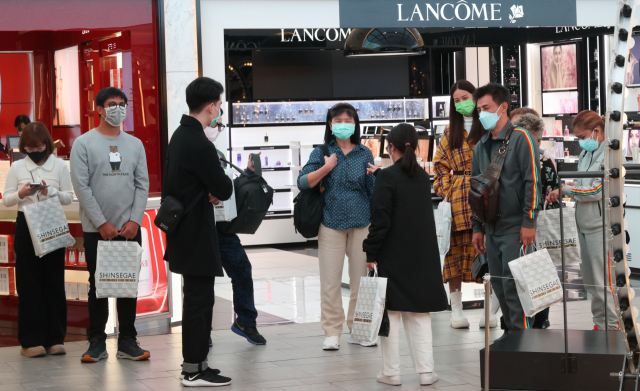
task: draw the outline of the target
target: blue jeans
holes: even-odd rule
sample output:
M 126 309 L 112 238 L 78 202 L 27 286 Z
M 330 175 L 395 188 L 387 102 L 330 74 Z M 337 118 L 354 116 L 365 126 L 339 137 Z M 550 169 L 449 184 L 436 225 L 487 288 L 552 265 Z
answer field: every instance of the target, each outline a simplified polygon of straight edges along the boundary
M 256 327 L 256 321 L 258 314 L 255 306 L 251 264 L 237 235 L 224 233 L 217 227 L 219 247 L 222 265 L 227 275 L 231 278 L 233 291 L 233 303 L 234 309 L 238 317 L 238 322 L 243 326 L 252 327 Z

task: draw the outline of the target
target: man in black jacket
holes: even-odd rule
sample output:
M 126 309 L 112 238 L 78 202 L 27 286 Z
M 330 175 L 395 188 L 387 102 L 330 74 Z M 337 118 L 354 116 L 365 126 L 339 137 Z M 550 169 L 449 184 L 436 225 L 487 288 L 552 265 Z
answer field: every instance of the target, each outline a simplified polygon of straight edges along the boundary
M 210 78 L 200 77 L 189 84 L 186 90 L 186 100 L 191 113 L 182 117 L 181 124 L 174 133 L 168 148 L 168 162 L 163 185 L 163 198 L 170 195 L 181 201 L 186 209 L 193 201 L 196 205 L 186 214 L 175 232 L 167 236 L 166 259 L 172 272 L 183 275 L 184 285 L 182 350 L 183 354 L 183 385 L 193 387 L 229 385 L 232 379 L 219 375 L 220 371 L 208 367 L 207 358 L 212 314 L 211 309 L 215 303 L 214 288 L 215 277 L 223 277 L 213 208 L 210 203 L 214 199 L 229 200 L 233 189 L 231 179 L 226 175 L 220 164 L 215 146 L 206 139 L 204 128 L 215 126 L 221 117 L 221 95 L 224 89 L 220 83 Z

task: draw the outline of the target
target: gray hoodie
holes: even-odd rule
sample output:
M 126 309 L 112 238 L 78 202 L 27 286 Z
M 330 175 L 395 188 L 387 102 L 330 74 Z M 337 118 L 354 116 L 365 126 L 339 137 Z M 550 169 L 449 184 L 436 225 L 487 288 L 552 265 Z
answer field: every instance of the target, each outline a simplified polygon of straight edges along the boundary
M 576 216 L 576 224 L 581 233 L 594 233 L 602 229 L 602 178 L 583 178 L 574 180 L 575 186 L 565 185 L 563 189 L 563 195 L 572 196 L 575 202 Z M 584 151 L 579 155 L 578 171 L 602 171 L 605 154 L 605 143 L 601 142 L 597 150 L 590 152 Z

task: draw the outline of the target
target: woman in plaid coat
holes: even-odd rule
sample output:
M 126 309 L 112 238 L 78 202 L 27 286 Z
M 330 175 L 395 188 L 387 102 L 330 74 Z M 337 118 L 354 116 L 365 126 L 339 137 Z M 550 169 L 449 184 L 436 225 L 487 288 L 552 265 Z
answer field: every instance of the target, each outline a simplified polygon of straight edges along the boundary
M 450 124 L 443 134 L 434 159 L 435 176 L 434 189 L 436 193 L 452 204 L 452 221 L 450 249 L 445 258 L 443 273 L 443 282 L 449 283 L 452 312 L 450 323 L 453 328 L 469 328 L 469 323 L 462 312 L 461 289 L 462 282 L 476 282 L 471 273 L 471 266 L 476 255 L 472 242 L 471 212 L 468 201 L 469 184 L 474 146 L 486 132 L 479 121 L 479 116 L 472 98 L 472 93 L 477 89 L 471 83 L 465 80 L 460 80 L 451 86 L 450 97 Z

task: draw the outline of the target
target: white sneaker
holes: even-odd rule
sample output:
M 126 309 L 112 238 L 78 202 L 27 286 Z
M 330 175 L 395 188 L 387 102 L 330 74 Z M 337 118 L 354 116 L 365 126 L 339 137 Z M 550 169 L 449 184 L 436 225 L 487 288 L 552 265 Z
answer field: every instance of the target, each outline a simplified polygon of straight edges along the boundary
M 450 294 L 452 311 L 450 321 L 452 328 L 456 329 L 465 328 L 469 328 L 469 324 L 468 320 L 464 315 L 462 311 L 462 307 L 461 292 L 457 291 Z
M 326 337 L 323 344 L 323 350 L 339 350 L 339 337 L 337 336 L 329 336 L 331 337 Z
M 386 384 L 394 386 L 398 386 L 402 385 L 400 376 L 386 376 L 381 373 L 378 373 L 377 378 L 377 382 Z
M 438 376 L 435 372 L 431 372 L 429 373 L 421 373 L 420 376 L 420 384 L 424 386 L 425 385 L 430 385 L 438 381 L 439 377 Z
M 498 324 L 498 320 L 497 313 L 500 309 L 500 305 L 495 292 L 492 292 L 490 299 L 490 328 L 495 328 Z M 479 324 L 479 328 L 485 328 L 485 312 L 483 309 Z
M 371 343 L 365 343 L 360 341 L 354 337 L 350 334 L 348 341 L 349 344 L 354 344 L 359 345 L 365 347 L 373 347 L 377 346 L 377 342 Z

